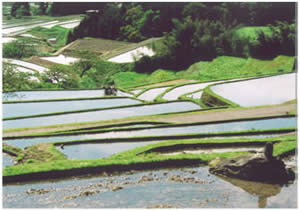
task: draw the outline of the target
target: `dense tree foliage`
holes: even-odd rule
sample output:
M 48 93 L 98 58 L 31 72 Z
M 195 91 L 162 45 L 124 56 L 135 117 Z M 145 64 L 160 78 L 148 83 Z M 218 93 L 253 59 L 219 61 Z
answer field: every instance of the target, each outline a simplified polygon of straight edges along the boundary
M 23 16 L 29 16 L 31 15 L 30 10 L 30 6 L 28 2 L 16 2 L 12 4 L 11 11 L 11 15 L 12 17 L 21 18 Z

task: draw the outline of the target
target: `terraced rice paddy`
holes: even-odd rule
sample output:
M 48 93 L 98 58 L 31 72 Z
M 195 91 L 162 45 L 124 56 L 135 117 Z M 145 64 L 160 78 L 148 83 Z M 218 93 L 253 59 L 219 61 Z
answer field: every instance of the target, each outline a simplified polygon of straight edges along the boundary
M 153 101 L 157 96 L 165 91 L 169 88 L 171 87 L 163 87 L 161 88 L 157 88 L 151 89 L 139 95 L 138 98 L 146 101 Z
M 170 100 L 175 100 L 179 98 L 182 95 L 186 94 L 186 93 L 195 91 L 201 89 L 203 89 L 209 85 L 214 83 L 216 82 L 211 82 L 207 83 L 203 83 L 195 84 L 186 85 L 175 88 L 168 92 L 163 96 L 163 99 Z
M 72 145 L 68 145 L 63 147 L 63 149 L 59 147 L 57 147 L 60 151 L 66 155 L 69 159 L 92 159 L 103 158 L 107 157 L 116 153 L 123 152 L 138 147 L 143 146 L 154 143 L 158 143 L 160 141 L 150 141 L 146 142 L 142 142 L 122 143 L 98 144 L 92 144 Z
M 112 51 L 112 50 L 127 46 L 131 43 L 117 41 L 104 39 L 81 39 L 74 41 L 72 44 L 65 49 L 66 51 L 79 50 L 89 50 L 87 51 L 103 54 Z
M 13 92 L 3 93 L 3 100 L 6 101 L 21 101 L 19 100 L 26 101 L 39 100 L 60 99 L 85 98 L 102 97 L 104 96 L 104 92 L 103 88 L 98 90 L 70 90 L 66 91 L 64 90 L 44 91 L 23 91 Z
M 121 63 L 126 63 L 133 62 L 140 59 L 143 55 L 152 57 L 155 54 L 153 50 L 145 46 L 143 46 L 127 52 L 114 57 L 109 59 L 108 61 L 112 62 Z
M 31 69 L 40 73 L 42 73 L 46 71 L 48 71 L 48 69 L 42 66 L 27 62 L 19 60 L 13 59 L 9 59 L 3 58 L 3 61 L 17 66 L 23 67 L 29 69 Z
M 2 164 L 3 168 L 7 167 L 8 166 L 12 166 L 14 163 L 13 158 L 10 156 L 4 153 L 2 153 Z
M 114 174 L 106 176 L 104 175 L 97 175 L 93 177 L 75 177 L 64 180 L 55 180 L 26 184 L 17 184 L 5 185 L 3 188 L 3 207 L 6 208 L 47 208 L 122 208 L 156 208 L 160 207 L 177 208 L 214 208 L 218 207 L 229 208 L 278 208 L 282 207 L 289 208 L 296 208 L 297 201 L 297 197 L 290 197 L 297 195 L 297 182 L 286 186 L 274 185 L 230 179 L 221 178 L 209 173 L 208 167 L 200 166 L 201 167 L 174 169 L 167 169 L 148 171 L 133 171 L 122 175 Z
M 286 102 L 291 100 L 296 99 L 296 73 L 288 74 L 258 79 L 255 79 L 238 82 L 229 83 L 217 85 L 211 88 L 213 92 L 242 106 L 248 106 L 271 105 L 278 104 Z
M 75 62 L 79 61 L 79 59 L 77 58 L 67 56 L 63 55 L 58 55 L 60 56 L 43 57 L 40 57 L 41 59 L 56 63 L 62 64 L 69 65 Z
M 24 26 L 19 26 L 6 28 L 2 30 L 2 34 L 5 35 L 16 35 L 24 32 L 25 31 L 35 27 L 40 26 L 44 27 L 50 25 L 59 23 L 60 22 L 56 20 L 54 21 L 40 23 L 36 23 Z
M 91 140 L 116 138 L 135 137 L 157 136 L 176 135 L 186 134 L 207 133 L 212 133 L 234 131 L 244 131 L 253 129 L 264 129 L 287 128 L 296 127 L 296 118 L 274 118 L 276 119 L 257 120 L 249 121 L 233 122 L 213 124 L 182 126 L 178 126 L 174 127 L 170 126 L 165 127 L 151 128 L 144 129 L 138 128 L 126 131 L 97 132 L 90 134 L 68 135 L 68 136 L 42 137 L 22 139 L 16 139 L 5 141 L 8 144 L 16 146 L 22 148 L 35 144 L 40 143 L 55 142 L 57 141 L 62 142 L 74 140 Z
M 123 118 L 133 116 L 139 116 L 159 114 L 166 113 L 186 111 L 197 110 L 201 107 L 193 103 L 189 102 L 174 102 L 172 103 L 158 104 L 135 107 L 123 108 L 107 110 L 93 111 L 59 115 L 43 117 L 31 118 L 12 120 L 4 120 L 3 125 L 4 129 L 15 128 L 35 127 L 42 126 L 47 126 L 52 125 L 73 123 L 86 122 L 98 121 L 103 120 L 109 120 L 119 118 Z
M 2 43 L 7 43 L 17 40 L 16 38 L 7 37 L 3 37 L 2 39 Z
M 45 102 L 23 103 L 11 103 L 3 104 L 3 118 L 10 117 L 27 116 L 31 115 L 44 114 L 49 113 L 62 112 L 76 110 L 81 110 L 88 109 L 101 108 L 114 107 L 118 106 L 127 105 L 139 104 L 139 101 L 128 98 L 119 98 L 115 99 L 97 99 L 89 100 L 55 101 Z

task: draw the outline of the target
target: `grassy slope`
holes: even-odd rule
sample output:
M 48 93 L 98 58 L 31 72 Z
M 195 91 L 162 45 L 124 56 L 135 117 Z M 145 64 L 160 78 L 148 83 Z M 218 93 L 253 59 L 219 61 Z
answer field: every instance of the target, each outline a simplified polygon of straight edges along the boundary
M 225 56 L 221 56 L 209 62 L 199 62 L 192 65 L 187 69 L 182 71 L 176 72 L 168 70 L 164 70 L 160 69 L 156 71 L 151 74 L 147 74 L 132 72 L 124 72 L 118 73 L 114 76 L 114 80 L 118 87 L 126 88 L 130 88 L 165 81 L 179 79 L 193 79 L 201 81 L 201 82 L 213 80 L 217 80 L 235 78 L 252 76 L 281 73 L 292 72 L 295 57 L 283 56 L 279 56 L 271 60 L 260 60 L 252 58 L 247 59 L 235 57 Z
M 67 40 L 68 32 L 71 30 L 60 26 L 55 26 L 51 28 L 50 29 L 41 27 L 36 27 L 28 31 L 28 33 L 32 34 L 34 36 L 44 39 L 56 38 L 57 42 L 54 46 L 57 48 L 63 47 L 66 44 Z
M 32 163 L 21 165 L 8 167 L 3 170 L 3 176 L 16 175 L 37 172 L 41 172 L 57 170 L 63 170 L 75 168 L 80 168 L 97 166 L 116 165 L 126 165 L 139 163 L 160 162 L 170 160 L 180 160 L 184 159 L 201 160 L 207 162 L 217 157 L 227 157 L 238 156 L 247 152 L 214 153 L 208 154 L 184 154 L 163 156 L 159 154 L 155 153 L 149 153 L 145 154 L 144 152 L 158 147 L 163 146 L 186 143 L 203 143 L 207 142 L 214 143 L 236 142 L 238 139 L 220 139 L 216 140 L 204 139 L 186 140 L 163 142 L 140 147 L 124 152 L 113 155 L 109 158 L 88 160 L 73 160 L 59 159 L 55 162 L 37 163 L 36 164 Z M 278 137 L 259 139 L 247 138 L 249 139 L 240 139 L 239 141 L 251 142 L 262 141 L 278 141 L 278 140 L 286 142 L 287 144 L 284 143 L 276 144 L 274 148 L 274 155 L 278 155 L 296 148 L 296 136 L 291 136 L 289 137 Z M 285 141 L 292 141 L 291 143 Z

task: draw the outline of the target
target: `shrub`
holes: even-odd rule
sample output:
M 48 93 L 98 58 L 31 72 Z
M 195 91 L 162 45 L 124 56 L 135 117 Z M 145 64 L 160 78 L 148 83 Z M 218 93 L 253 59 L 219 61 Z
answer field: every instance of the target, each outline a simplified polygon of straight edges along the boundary
M 21 40 L 17 40 L 7 43 L 6 42 L 3 46 L 3 57 L 6 58 L 14 58 L 18 59 L 35 55 L 37 52 L 34 47 L 32 43 L 28 42 L 28 40 L 24 39 L 19 39 Z

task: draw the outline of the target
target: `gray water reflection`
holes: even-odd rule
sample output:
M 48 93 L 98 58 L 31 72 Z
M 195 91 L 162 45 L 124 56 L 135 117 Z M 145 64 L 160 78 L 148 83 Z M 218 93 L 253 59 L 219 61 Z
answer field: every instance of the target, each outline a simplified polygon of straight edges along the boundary
M 173 135 L 185 134 L 196 133 L 221 132 L 232 131 L 240 131 L 252 129 L 268 129 L 281 128 L 296 127 L 296 118 L 276 118 L 274 119 L 259 120 L 222 123 L 215 124 L 199 125 L 190 126 L 172 127 L 161 128 L 147 129 L 127 131 L 109 132 L 104 133 L 86 134 L 66 136 L 48 137 L 43 137 L 28 139 L 19 139 L 9 140 L 5 143 L 12 145 L 23 148 L 35 144 L 40 143 L 60 141 L 80 140 L 87 139 L 117 138 L 122 137 L 152 136 Z
M 125 151 L 136 148 L 137 147 L 159 142 L 160 141 L 151 141 L 147 142 L 120 143 L 102 144 L 96 143 L 98 144 L 91 144 L 71 145 L 67 145 L 63 147 L 63 150 L 61 147 L 57 147 L 60 151 L 66 155 L 69 159 L 91 159 L 102 158 L 107 157 L 113 154 Z
M 3 168 L 5 168 L 5 167 L 14 165 L 14 161 L 13 158 L 8 155 L 4 153 L 2 153 L 2 160 Z
M 139 104 L 139 101 L 127 98 L 121 98 L 117 99 L 108 99 L 86 100 L 82 100 L 62 101 L 46 102 L 24 103 L 17 103 L 3 104 L 3 118 L 9 117 L 26 116 L 40 114 L 59 112 L 88 109 L 114 107 L 118 106 L 127 105 Z
M 245 81 L 229 83 L 212 86 L 212 90 L 223 97 L 228 99 L 242 106 L 247 106 L 270 105 L 283 103 L 290 100 L 296 99 L 296 73 L 291 73 L 282 75 Z
M 194 103 L 188 102 L 175 102 L 173 103 L 166 103 L 162 104 L 148 105 L 136 107 L 124 108 L 107 110 L 87 112 L 76 113 L 51 116 L 35 118 L 31 118 L 14 120 L 7 120 L 3 122 L 4 129 L 15 128 L 33 127 L 50 125 L 59 124 L 76 123 L 81 122 L 87 122 L 105 120 L 109 120 L 118 118 L 122 118 L 134 116 L 138 116 L 158 114 L 174 112 L 186 111 L 190 111 L 199 109 L 200 107 Z
M 98 90 L 64 90 L 44 91 L 23 91 L 13 92 L 3 93 L 3 101 L 16 101 L 20 100 L 24 101 L 24 100 L 28 101 L 32 100 L 36 100 L 57 99 L 62 99 L 67 98 L 65 99 L 80 98 L 90 98 L 103 97 L 104 95 L 104 91 L 105 90 L 102 89 Z M 118 96 L 128 96 L 129 94 L 118 90 L 117 95 Z
M 208 167 L 199 167 L 194 168 L 174 169 L 137 172 L 132 174 L 112 175 L 105 177 L 99 175 L 92 177 L 73 178 L 57 181 L 54 180 L 30 184 L 21 184 L 5 185 L 3 188 L 3 207 L 6 208 L 114 208 L 139 208 L 154 207 L 158 205 L 166 205 L 177 208 L 255 208 L 259 207 L 260 194 L 267 198 L 265 208 L 297 208 L 297 183 L 281 187 L 275 186 L 267 187 L 270 189 L 274 189 L 273 194 L 265 194 L 265 190 L 258 187 L 253 192 L 231 183 L 212 175 L 208 171 Z M 25 192 L 31 189 L 42 190 L 49 191 L 42 194 L 28 194 Z M 191 179 L 180 181 L 175 181 L 171 179 L 175 177 L 184 178 L 189 178 Z M 112 191 L 112 187 L 121 186 L 123 188 L 116 191 Z M 150 179 L 146 182 L 141 179 L 145 177 Z M 95 194 L 86 195 L 88 191 Z

